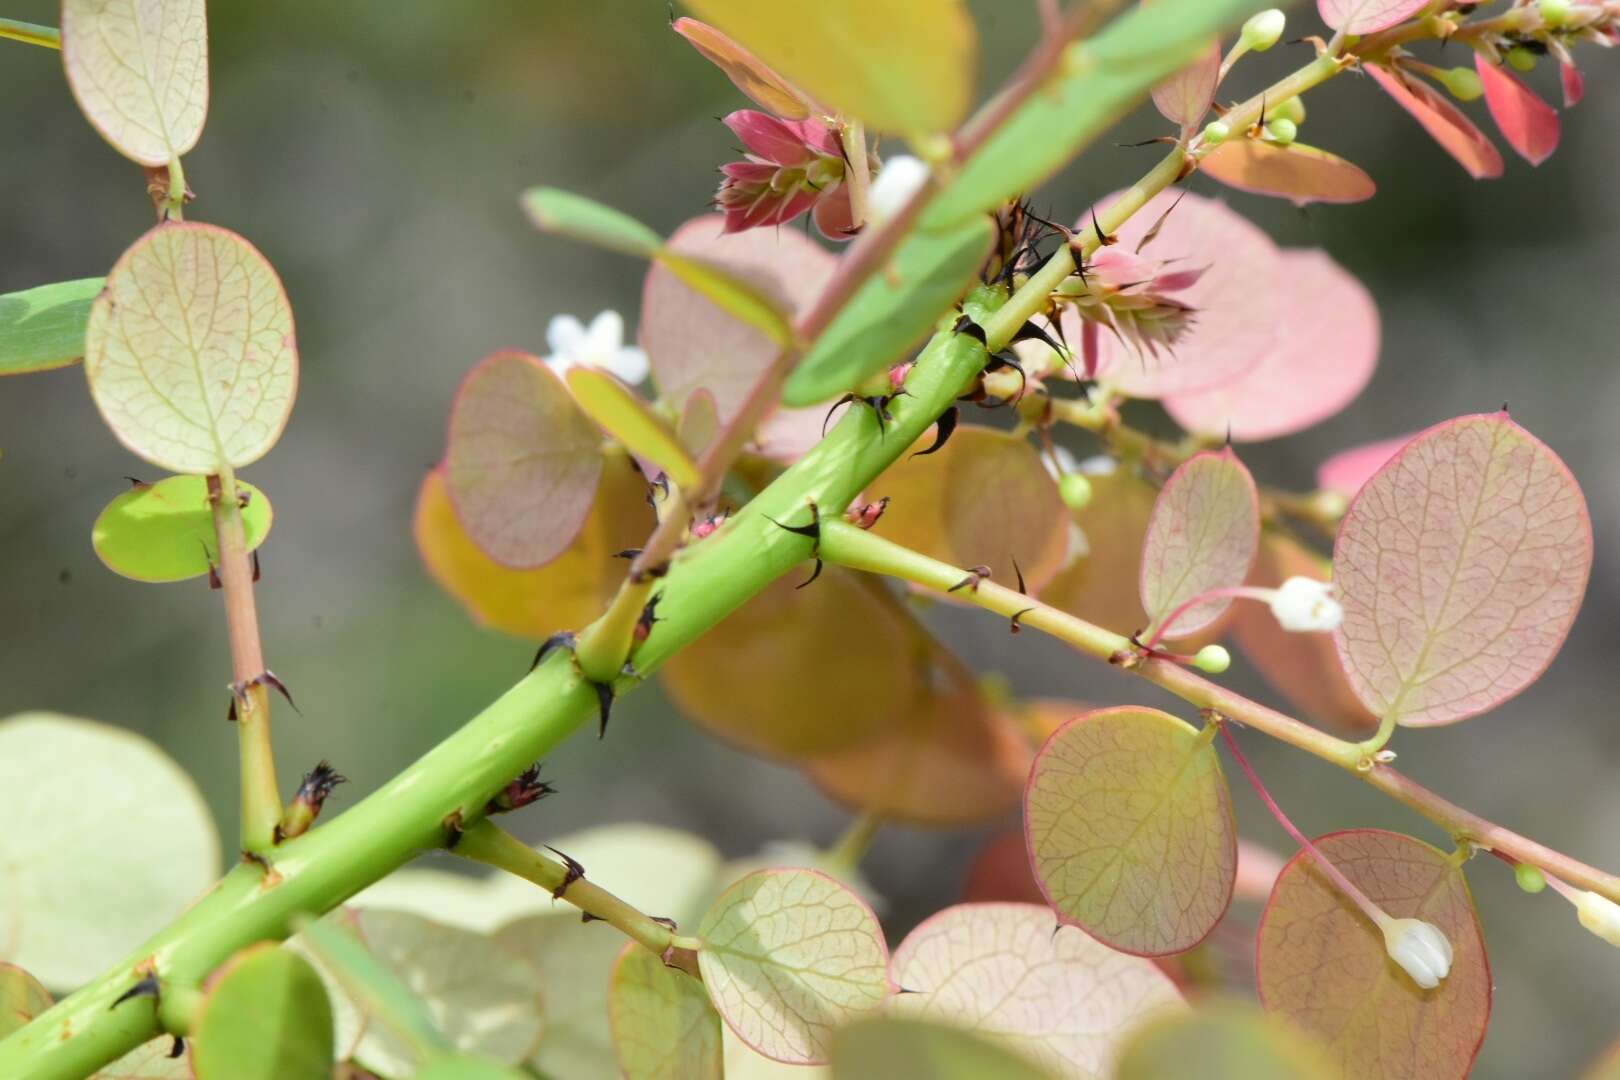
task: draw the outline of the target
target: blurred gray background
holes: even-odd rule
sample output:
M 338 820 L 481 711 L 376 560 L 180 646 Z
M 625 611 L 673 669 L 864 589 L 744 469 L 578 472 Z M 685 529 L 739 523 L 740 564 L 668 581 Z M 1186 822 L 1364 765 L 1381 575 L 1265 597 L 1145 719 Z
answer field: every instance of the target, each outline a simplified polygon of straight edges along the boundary
M 277 743 L 286 779 L 325 755 L 355 781 L 334 797 L 339 810 L 428 748 L 522 674 L 533 646 L 476 629 L 422 571 L 407 528 L 416 483 L 440 453 L 451 391 L 473 361 L 501 345 L 541 351 L 550 317 L 616 307 L 635 323 L 641 266 L 536 235 L 517 211 L 517 192 L 539 182 L 583 191 L 667 231 L 703 209 L 734 139 L 714 120 L 744 100 L 670 30 L 662 0 L 485 0 L 473 3 L 214 4 L 210 123 L 186 170 L 199 198 L 187 215 L 242 231 L 280 268 L 294 305 L 303 362 L 299 402 L 281 444 L 247 473 L 277 508 L 259 598 L 267 654 L 305 711 L 278 714 Z M 1262 481 L 1306 489 L 1315 463 L 1332 450 L 1509 402 L 1515 418 L 1550 442 L 1583 482 L 1593 513 L 1598 559 L 1586 605 L 1567 646 L 1542 682 L 1494 713 L 1459 727 L 1399 734 L 1401 766 L 1468 807 L 1606 868 L 1620 870 L 1620 726 L 1616 726 L 1620 507 L 1615 369 L 1620 59 L 1587 49 L 1589 100 L 1567 116 L 1563 148 L 1539 170 L 1511 157 L 1505 180 L 1474 184 L 1368 81 L 1348 75 L 1311 94 L 1302 138 L 1355 159 L 1379 180 L 1381 197 L 1359 206 L 1310 210 L 1234 193 L 1231 201 L 1287 245 L 1322 245 L 1371 287 L 1384 317 L 1384 351 L 1374 384 L 1347 413 L 1303 435 L 1244 451 Z M 146 586 L 115 577 L 94 558 L 88 533 L 99 508 L 144 469 L 100 424 L 78 367 L 0 384 L 0 714 L 43 707 L 124 725 L 156 739 L 199 780 L 227 837 L 235 831 L 234 731 L 223 720 L 228 663 L 219 601 L 204 585 Z M 791 771 L 742 756 L 690 728 L 651 687 L 620 703 L 610 740 L 574 739 L 547 764 L 563 791 L 523 823 L 533 837 L 602 822 L 652 820 L 705 834 L 734 856 L 778 837 L 831 842 L 850 819 Z M 0 41 L 0 292 L 103 272 L 152 219 L 139 171 L 106 147 L 77 113 L 55 53 Z M 1521 895 L 1502 866 L 1482 858 L 1471 869 L 1499 989 L 1480 1077 L 1568 1076 L 1620 1033 L 1620 955 L 1581 929 L 1561 899 Z M 947 638 L 1026 694 L 1167 703 L 1154 691 L 969 611 L 930 614 Z M 1251 752 L 1277 797 L 1311 833 L 1359 825 L 1398 828 L 1444 845 L 1435 829 L 1305 755 L 1250 737 Z M 892 828 L 882 834 L 866 869 L 890 902 L 890 938 L 952 900 L 981 835 Z M 1063 219 L 1148 168 L 1159 151 L 1112 146 L 1163 133 L 1157 116 L 1140 112 L 1038 194 Z M 974 2 L 984 42 L 981 94 L 1009 71 L 1036 33 L 1032 3 Z M 1247 94 L 1309 57 L 1304 46 L 1282 47 L 1239 68 L 1222 96 Z M 1236 791 L 1245 832 L 1286 852 L 1286 839 L 1244 789 Z M 54 3 L 12 0 L 5 15 L 55 24 Z M 1309 6 L 1296 10 L 1288 37 L 1319 30 Z M 1270 701 L 1267 690 L 1240 669 L 1232 682 Z M 1552 96 L 1552 70 L 1534 78 Z

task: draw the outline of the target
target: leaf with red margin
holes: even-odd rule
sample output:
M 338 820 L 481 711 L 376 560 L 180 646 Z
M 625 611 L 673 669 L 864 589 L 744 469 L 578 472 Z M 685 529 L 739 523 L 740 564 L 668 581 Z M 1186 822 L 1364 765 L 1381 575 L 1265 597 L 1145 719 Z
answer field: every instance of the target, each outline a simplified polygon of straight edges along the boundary
M 1142 605 L 1155 627 L 1185 603 L 1212 590 L 1240 586 L 1248 576 L 1258 549 L 1260 523 L 1257 492 L 1252 477 L 1230 448 L 1196 454 L 1176 469 L 1158 495 L 1144 540 L 1139 585 Z M 1218 597 L 1202 601 L 1178 614 L 1165 637 L 1181 639 L 1215 622 L 1231 603 L 1230 598 Z
M 1318 487 L 1325 491 L 1337 492 L 1347 498 L 1353 498 L 1365 484 L 1386 462 L 1415 437 L 1416 433 L 1410 433 L 1346 449 L 1330 456 L 1318 466 L 1316 477 Z
M 1376 182 L 1358 166 L 1325 150 L 1299 143 L 1281 146 L 1258 139 L 1240 138 L 1222 144 L 1200 161 L 1200 170 L 1227 186 L 1255 194 L 1285 198 L 1299 206 L 1312 203 L 1347 204 L 1365 201 L 1376 193 Z
M 607 1005 L 616 1057 L 627 1080 L 722 1080 L 721 1023 L 701 983 L 683 970 L 665 965 L 657 955 L 634 941 L 626 944 L 614 966 Z
M 1480 77 L 1487 106 L 1502 136 L 1522 157 L 1533 165 L 1540 165 L 1555 151 L 1560 138 L 1560 120 L 1556 110 L 1537 96 L 1517 76 L 1476 53 L 1475 66 Z
M 877 917 L 857 895 L 819 871 L 795 869 L 754 872 L 735 883 L 716 900 L 699 925 L 699 966 L 711 999 L 727 1025 L 755 1050 L 777 1061 L 808 1064 L 825 1063 L 832 1031 L 850 1020 L 880 1006 L 893 993 L 888 974 L 888 950 Z
M 1100 334 L 1098 371 L 1107 384 L 1134 398 L 1154 398 L 1206 389 L 1234 379 L 1252 366 L 1273 343 L 1282 312 L 1274 295 L 1282 279 L 1277 247 L 1266 233 L 1221 201 L 1189 193 L 1163 192 L 1150 201 L 1113 235 L 1122 249 L 1165 262 L 1175 270 L 1204 270 L 1198 281 L 1172 296 L 1195 309 L 1196 317 L 1171 350 L 1148 356 L 1105 331 Z M 1071 343 L 1081 340 L 1079 315 L 1067 310 L 1062 316 L 1065 336 Z M 1077 223 L 1077 229 L 1091 226 L 1089 210 Z M 1099 210 L 1114 202 L 1117 193 L 1098 202 Z M 1157 224 L 1158 230 L 1149 243 L 1149 233 Z
M 706 389 L 713 395 L 715 410 L 722 425 L 734 415 L 781 350 L 766 333 L 732 315 L 691 287 L 660 261 L 653 262 L 644 279 L 638 341 L 646 351 L 661 397 L 682 408 L 695 390 Z M 792 229 L 756 229 L 724 234 L 724 215 L 705 214 L 687 221 L 673 233 L 664 247 L 679 254 L 699 258 L 747 281 L 791 317 L 814 301 L 832 272 L 837 259 L 807 236 Z
M 811 115 L 813 105 L 805 94 L 784 79 L 745 48 L 712 26 L 690 17 L 681 17 L 672 23 L 671 28 L 683 37 L 702 55 L 722 71 L 740 92 L 769 112 L 788 120 L 803 120 Z
M 1280 252 L 1283 272 L 1279 280 L 1282 308 L 1293 315 L 1278 322 L 1276 340 L 1256 364 L 1232 381 L 1201 392 L 1167 397 L 1162 403 L 1173 418 L 1187 430 L 1226 436 L 1235 441 L 1258 441 L 1296 433 L 1339 413 L 1357 397 L 1372 377 L 1381 344 L 1378 307 L 1364 286 L 1323 251 L 1312 249 Z
M 1362 69 L 1425 129 L 1431 137 L 1475 179 L 1495 179 L 1503 174 L 1504 162 L 1498 149 L 1469 118 L 1443 95 L 1426 83 L 1405 73 L 1368 63 Z
M 536 357 L 510 349 L 487 356 L 463 378 L 451 410 L 445 463 L 446 487 L 459 521 L 479 548 L 498 564 L 514 570 L 544 566 L 568 548 L 585 524 L 603 469 L 602 435 L 577 405 L 557 374 Z
M 1316 0 L 1320 16 L 1327 25 L 1336 31 L 1342 30 L 1348 34 L 1361 35 L 1375 32 L 1395 25 L 1415 15 L 1429 5 L 1429 0 Z
M 1425 1080 L 1466 1076 L 1484 1038 L 1491 1005 L 1491 975 L 1474 903 L 1461 869 L 1444 853 L 1409 836 L 1365 828 L 1333 833 L 1314 841 L 1325 857 L 1392 917 L 1427 920 L 1445 934 L 1454 954 L 1450 972 L 1435 990 L 1421 991 L 1387 954 L 1381 932 L 1323 875 L 1307 852 L 1296 854 L 1279 878 L 1262 917 L 1257 943 L 1257 985 L 1265 1007 L 1280 1012 L 1320 1039 L 1346 1075 Z
M 1222 53 L 1218 41 L 1212 41 L 1207 50 L 1188 66 L 1153 89 L 1152 96 L 1155 106 L 1163 117 L 1180 126 L 1183 133 L 1188 133 L 1200 124 L 1213 102 L 1219 80 Z
M 1330 634 L 1291 632 L 1283 629 L 1267 605 L 1241 603 L 1234 605 L 1231 626 L 1233 637 L 1251 663 L 1282 696 L 1308 719 L 1346 729 L 1367 731 L 1377 727 L 1377 719 L 1363 706 L 1346 679 Z M 1291 576 L 1325 580 L 1331 571 L 1329 562 L 1286 534 L 1268 531 L 1263 537 L 1250 585 L 1274 589 Z
M 1054 733 L 1037 754 L 1025 794 L 1024 815 L 1030 862 L 1045 897 L 1058 914 L 1109 947 L 1140 956 L 1163 956 L 1186 951 L 1205 939 L 1231 903 L 1237 862 L 1236 831 L 1229 791 L 1210 737 L 1177 718 L 1157 710 L 1127 706 L 1093 711 L 1075 718 Z
M 896 1014 L 949 1023 L 979 1031 L 1061 1076 L 1107 1077 L 1125 1031 L 1140 1017 L 1183 1000 L 1171 980 L 1149 960 L 1116 952 L 1076 930 L 1054 927 L 1051 910 L 1029 903 L 960 904 L 943 910 L 918 925 L 895 951 L 891 969 L 894 981 L 907 992 L 893 999 L 890 1009 Z
M 1431 726 L 1463 720 L 1500 704 L 1532 683 L 1554 658 L 1576 616 L 1590 572 L 1593 546 L 1589 514 L 1578 484 L 1554 452 L 1502 412 L 1463 417 L 1437 425 L 1414 438 L 1363 487 L 1342 521 L 1334 555 L 1334 579 L 1345 615 L 1333 637 L 1350 684 L 1371 712 L 1409 726 Z

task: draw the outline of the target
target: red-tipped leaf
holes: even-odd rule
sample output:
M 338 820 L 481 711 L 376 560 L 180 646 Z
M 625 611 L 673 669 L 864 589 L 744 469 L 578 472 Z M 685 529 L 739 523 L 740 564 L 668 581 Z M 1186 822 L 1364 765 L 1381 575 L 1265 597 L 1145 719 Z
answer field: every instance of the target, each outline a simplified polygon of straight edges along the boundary
M 1449 154 L 1475 179 L 1490 179 L 1502 176 L 1505 163 L 1496 147 L 1467 116 L 1442 94 L 1426 83 L 1397 70 L 1392 70 L 1373 63 L 1363 67 L 1374 81 L 1411 115 L 1445 151 Z
M 1486 103 L 1498 129 L 1509 144 L 1532 165 L 1539 165 L 1549 157 L 1557 147 L 1560 136 L 1560 121 L 1556 110 L 1536 95 L 1516 75 L 1476 53 L 1475 64 L 1482 83 Z

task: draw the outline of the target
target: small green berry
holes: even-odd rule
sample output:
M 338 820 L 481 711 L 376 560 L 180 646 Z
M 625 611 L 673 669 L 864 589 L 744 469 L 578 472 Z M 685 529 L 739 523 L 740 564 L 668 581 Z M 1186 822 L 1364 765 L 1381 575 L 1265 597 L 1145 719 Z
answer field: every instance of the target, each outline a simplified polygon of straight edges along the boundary
M 1525 893 L 1532 894 L 1539 893 L 1545 889 L 1547 882 L 1542 872 L 1535 866 L 1520 862 L 1515 867 L 1515 876 L 1517 884 Z
M 1539 0 L 1538 5 L 1543 22 L 1547 27 L 1561 27 L 1567 22 L 1571 7 L 1569 0 Z
M 1475 100 L 1483 95 L 1483 87 L 1477 72 L 1471 68 L 1459 67 L 1436 72 L 1436 76 L 1452 96 L 1458 100 L 1466 102 Z
M 1205 128 L 1203 132 L 1203 142 L 1212 145 L 1218 144 L 1228 138 L 1231 133 L 1228 125 L 1220 121 L 1212 121 Z
M 1275 144 L 1285 146 L 1293 143 L 1297 135 L 1297 125 L 1291 120 L 1280 118 L 1269 123 L 1266 129 L 1269 140 Z
M 1068 508 L 1074 511 L 1081 510 L 1091 502 L 1093 491 L 1091 483 L 1083 474 L 1071 472 L 1063 475 L 1059 481 L 1059 491 L 1061 499 Z
M 1204 672 L 1212 674 L 1220 674 L 1229 668 L 1231 661 L 1230 654 L 1226 648 L 1217 644 L 1210 644 L 1200 649 L 1193 659 L 1193 665 Z
M 1527 48 L 1516 46 L 1506 52 L 1506 60 L 1509 66 L 1522 73 L 1528 73 L 1534 70 L 1536 63 L 1536 55 Z
M 1266 116 L 1267 120 L 1285 119 L 1297 125 L 1304 122 L 1306 115 L 1306 110 L 1303 102 L 1299 96 L 1293 96 L 1268 109 Z

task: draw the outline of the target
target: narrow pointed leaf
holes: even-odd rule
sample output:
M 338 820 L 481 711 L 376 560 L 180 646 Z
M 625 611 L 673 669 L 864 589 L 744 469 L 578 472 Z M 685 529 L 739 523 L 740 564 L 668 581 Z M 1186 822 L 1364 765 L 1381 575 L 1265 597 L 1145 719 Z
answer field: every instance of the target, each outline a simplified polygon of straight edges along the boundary
M 10 963 L 0 963 L 0 1039 L 23 1026 L 52 1005 L 51 995 L 40 982 L 22 968 Z
M 977 55 L 977 36 L 963 0 L 892 0 L 876 5 L 856 0 L 824 0 L 812 5 L 759 4 L 749 0 L 689 0 L 688 7 L 742 44 L 767 65 L 833 111 L 864 121 L 873 130 L 908 135 L 943 132 L 956 126 L 970 105 Z
M 1181 605 L 1209 591 L 1242 585 L 1257 554 L 1260 524 L 1257 494 L 1251 474 L 1229 449 L 1198 453 L 1177 468 L 1158 495 L 1144 540 L 1140 582 L 1142 606 L 1157 627 Z M 1213 623 L 1232 602 L 1222 596 L 1201 601 L 1176 616 L 1165 637 L 1183 638 Z
M 1560 138 L 1560 121 L 1557 111 L 1533 92 L 1512 72 L 1476 53 L 1475 66 L 1482 83 L 1486 104 L 1502 136 L 1522 157 L 1533 165 L 1539 165 L 1555 152 Z
M 940 313 L 969 289 L 990 249 L 995 229 L 986 217 L 942 232 L 915 230 L 904 239 L 886 267 L 870 277 L 810 347 L 785 384 L 783 399 L 788 406 L 804 406 L 824 401 L 857 387 L 869 376 L 887 369 L 934 327 Z
M 668 424 L 644 400 L 610 374 L 593 368 L 577 366 L 567 372 L 565 378 L 576 402 L 587 415 L 634 454 L 662 469 L 675 484 L 689 491 L 699 483 L 698 466 Z
M 1123 1034 L 1140 1016 L 1181 1002 L 1173 983 L 1150 961 L 1111 950 L 1078 930 L 1056 926 L 1051 911 L 1035 904 L 994 903 L 957 905 L 940 912 L 917 926 L 896 950 L 891 968 L 896 983 L 908 992 L 894 998 L 891 1013 L 975 1029 L 1058 1076 L 1108 1077 Z
M 793 329 L 788 316 L 772 299 L 722 267 L 710 263 L 702 258 L 683 254 L 666 246 L 659 249 L 654 258 L 679 280 L 708 299 L 722 310 L 749 326 L 760 331 L 780 348 L 788 346 L 793 341 Z
M 1342 522 L 1334 554 L 1334 578 L 1345 613 L 1334 640 L 1352 687 L 1370 711 L 1413 727 L 1452 723 L 1491 709 L 1535 681 L 1555 656 L 1576 616 L 1590 572 L 1593 548 L 1590 518 L 1578 484 L 1554 452 L 1502 412 L 1460 418 L 1437 425 L 1413 439 L 1363 486 Z
M 672 22 L 672 28 L 683 37 L 702 55 L 722 71 L 738 90 L 768 112 L 787 120 L 801 120 L 811 116 L 812 106 L 803 93 L 776 73 L 745 48 L 715 28 L 695 19 L 684 17 Z
M 10 928 L 0 943 L 0 959 L 22 966 L 49 987 L 82 985 L 175 917 L 213 882 L 219 873 L 219 838 L 200 793 L 187 775 L 149 740 L 112 727 L 50 713 L 24 713 L 0 722 L 0 844 L 0 865 L 7 867 L 6 886 L 0 890 L 0 924 Z
M 559 556 L 576 539 L 591 509 L 603 468 L 602 437 L 552 369 L 531 355 L 505 350 L 485 358 L 464 377 L 451 410 L 445 465 L 446 487 L 462 526 L 481 550 L 500 565 L 517 570 L 542 566 Z
M 1477 914 L 1461 869 L 1448 855 L 1412 838 L 1379 830 L 1363 829 L 1334 833 L 1314 841 L 1328 859 L 1392 917 L 1427 920 L 1445 935 L 1454 953 L 1450 972 L 1435 990 L 1422 991 L 1388 955 L 1381 932 L 1321 872 L 1308 854 L 1301 852 L 1283 870 L 1264 911 L 1258 933 L 1257 981 L 1261 1002 L 1319 1039 L 1339 1070 L 1348 1076 L 1376 1075 L 1394 1080 L 1442 1080 L 1466 1077 L 1484 1037 L 1491 1004 L 1492 983 Z
M 1428 7 L 1429 0 L 1317 0 L 1317 7 L 1323 21 L 1333 30 L 1355 35 L 1364 35 L 1388 28 L 1402 22 Z
M 720 1080 L 722 1075 L 721 1020 L 710 1003 L 703 984 L 681 970 L 665 966 L 652 952 L 633 942 L 625 945 L 613 970 L 608 1006 L 618 1062 L 627 1080 Z
M 119 152 L 141 165 L 164 166 L 196 145 L 206 118 L 209 91 L 206 8 L 204 0 L 63 0 L 61 18 L 61 50 L 69 86 L 90 123 Z
M 1445 96 L 1417 77 L 1369 63 L 1362 69 L 1423 127 L 1425 131 L 1475 179 L 1489 179 L 1502 176 L 1504 163 L 1499 151 L 1471 120 Z
M 1215 999 L 1194 1009 L 1154 1019 L 1134 1030 L 1121 1054 L 1116 1080 L 1175 1080 L 1196 1075 L 1201 1080 L 1313 1080 L 1336 1075 L 1337 1069 L 1319 1044 L 1285 1020 L 1238 999 Z
M 291 308 L 275 269 L 248 241 L 226 229 L 195 223 L 168 223 L 148 231 L 119 258 L 92 307 L 85 340 L 85 367 L 92 395 L 105 420 L 124 446 L 150 463 L 174 472 L 210 473 L 251 464 L 274 446 L 290 414 L 296 391 L 298 365 Z
M 1172 417 L 1188 431 L 1228 436 L 1234 441 L 1257 441 L 1297 433 L 1338 413 L 1355 399 L 1371 379 L 1379 354 L 1380 322 L 1377 307 L 1365 287 L 1324 252 L 1314 249 L 1281 251 L 1280 309 L 1290 314 L 1278 323 L 1273 343 L 1253 366 L 1231 381 L 1196 393 L 1166 397 L 1163 404 Z
M 1050 737 L 1036 757 L 1025 796 L 1024 815 L 1031 865 L 1048 901 L 1064 920 L 1075 923 L 1106 946 L 1137 955 L 1163 956 L 1191 949 L 1209 934 L 1231 903 L 1237 862 L 1236 833 L 1229 792 L 1210 736 L 1159 710 L 1122 707 L 1093 711 L 1074 718 Z
M 705 915 L 697 933 L 704 944 L 698 957 L 705 985 L 724 1021 L 750 1046 L 774 1060 L 809 1064 L 826 1061 L 832 1030 L 882 1004 L 892 993 L 887 973 L 888 951 L 875 914 L 853 893 L 823 873 L 807 870 L 779 870 L 752 873 L 726 890 Z
M 198 1080 L 330 1080 L 334 1055 L 332 1010 L 322 981 L 313 967 L 296 953 L 266 942 L 239 952 L 211 978 L 192 1026 L 191 1057 Z
M 1052 1080 L 1054 1075 L 982 1034 L 951 1025 L 900 1017 L 876 1017 L 859 1020 L 838 1031 L 832 1046 L 832 1073 L 834 1080 L 892 1080 L 899 1077 L 922 1078 L 929 1080 L 980 1080 L 993 1077 L 999 1080 Z
M 557 189 L 540 187 L 523 192 L 522 205 L 534 225 L 543 231 L 627 255 L 652 258 L 662 243 L 662 238 L 652 229 L 626 214 L 580 195 Z
M 0 375 L 19 374 L 56 368 L 76 362 L 84 355 L 86 330 L 92 302 L 104 286 L 104 278 L 88 278 L 37 287 L 0 296 Z
M 345 914 L 332 914 L 321 920 L 305 919 L 299 924 L 296 944 L 319 964 L 319 970 L 326 976 L 335 1011 L 341 1016 L 346 1011 L 359 1018 L 359 1028 L 371 1031 L 375 1049 L 385 1037 L 380 1028 L 409 1043 L 420 1058 L 451 1050 L 450 1042 L 439 1029 L 425 1002 L 407 984 L 404 976 L 367 948 L 357 933 L 355 917 Z
M 1200 161 L 1200 171 L 1230 187 L 1255 194 L 1285 198 L 1300 206 L 1314 203 L 1345 204 L 1366 201 L 1376 193 L 1376 184 L 1368 174 L 1358 166 L 1325 150 L 1299 143 L 1280 146 L 1259 139 L 1239 138 L 1222 144 Z
M 92 543 L 98 557 L 113 572 L 141 582 L 176 582 L 206 574 L 217 562 L 217 543 L 205 477 L 189 475 L 166 478 L 150 485 L 143 484 L 115 497 L 97 518 L 92 531 Z M 248 552 L 257 549 L 268 536 L 274 511 L 260 489 L 238 479 L 238 490 L 250 498 L 241 511 Z

